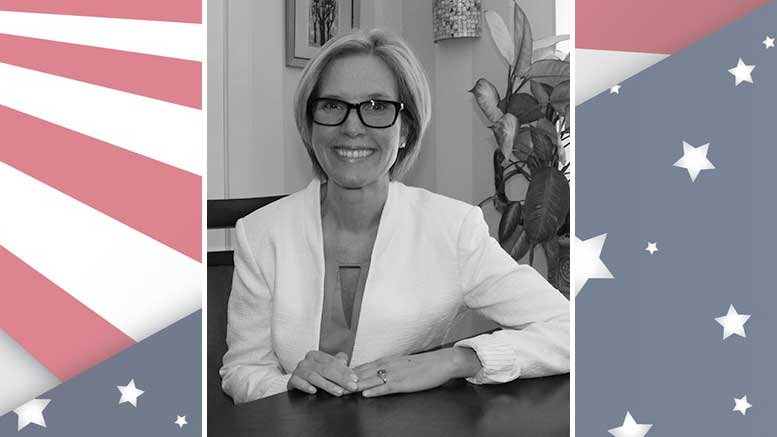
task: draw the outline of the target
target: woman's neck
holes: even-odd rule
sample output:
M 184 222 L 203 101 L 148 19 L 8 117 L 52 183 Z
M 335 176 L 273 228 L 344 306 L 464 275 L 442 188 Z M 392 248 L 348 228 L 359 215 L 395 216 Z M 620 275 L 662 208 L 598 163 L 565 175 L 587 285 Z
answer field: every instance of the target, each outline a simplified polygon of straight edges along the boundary
M 365 232 L 373 230 L 378 226 L 381 214 L 388 195 L 389 178 L 387 177 L 367 186 L 356 189 L 344 188 L 331 181 L 325 184 L 322 194 L 322 218 L 331 221 L 338 229 L 353 232 Z

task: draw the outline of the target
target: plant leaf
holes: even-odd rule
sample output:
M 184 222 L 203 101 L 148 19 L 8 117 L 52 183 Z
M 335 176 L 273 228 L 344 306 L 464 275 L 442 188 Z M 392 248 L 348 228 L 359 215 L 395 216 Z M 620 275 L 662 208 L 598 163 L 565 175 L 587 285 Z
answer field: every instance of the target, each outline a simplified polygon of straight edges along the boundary
M 555 148 L 555 144 L 542 129 L 535 128 L 531 128 L 531 135 L 533 147 L 532 155 L 534 155 L 539 161 L 541 167 L 546 167 L 552 161 Z
M 517 261 L 524 257 L 529 250 L 531 248 L 532 244 L 524 228 L 519 228 L 518 234 L 514 245 L 508 250 L 506 249 L 513 259 Z
M 544 85 L 531 79 L 530 84 L 531 92 L 541 106 L 545 107 L 548 103 L 550 96 L 547 91 L 543 86 Z
M 471 92 L 475 97 L 476 101 L 486 117 L 492 124 L 499 120 L 503 116 L 503 112 L 497 107 L 499 100 L 499 95 L 495 86 L 486 79 L 480 78 L 469 92 Z
M 513 152 L 517 159 L 521 161 L 525 161 L 529 156 L 532 152 L 533 148 L 533 144 L 532 144 L 530 128 L 520 128 L 518 133 L 515 138 L 515 141 L 513 145 Z
M 544 116 L 541 110 L 538 100 L 529 93 L 518 93 L 513 94 L 507 108 L 507 112 L 513 114 L 518 118 L 519 124 L 524 124 L 529 123 L 543 117 Z
M 521 204 L 517 201 L 511 201 L 508 204 L 502 216 L 499 224 L 498 237 L 500 244 L 507 250 L 513 246 L 517 240 L 518 233 L 516 232 L 520 230 L 521 210 Z
M 570 81 L 566 80 L 557 85 L 553 90 L 550 96 L 550 103 L 557 112 L 561 114 L 565 114 L 565 108 L 569 105 L 570 93 Z
M 532 180 L 527 191 L 523 212 L 524 216 L 524 228 L 530 240 L 537 242 L 544 242 L 555 236 L 558 230 L 563 223 L 569 210 L 570 196 L 569 183 L 562 173 L 555 168 L 546 167 L 537 170 L 532 176 Z
M 554 145 L 557 143 L 557 138 L 558 134 L 556 129 L 554 125 L 550 121 L 545 118 L 541 118 L 543 119 L 538 120 L 535 127 L 547 135 Z
M 529 21 L 523 11 L 518 4 L 518 0 L 514 0 L 514 36 L 515 60 L 513 67 L 516 77 L 524 77 L 529 70 L 531 64 L 532 50 L 532 33 Z
M 507 159 L 513 161 L 516 159 L 512 154 L 512 149 L 516 132 L 518 127 L 518 120 L 512 113 L 507 113 L 495 123 L 488 127 L 493 131 L 499 148 Z
M 561 82 L 570 80 L 570 66 L 569 62 L 554 60 L 541 60 L 532 64 L 527 74 L 528 77 L 542 83 L 546 83 L 554 87 L 561 83 Z
M 539 39 L 533 42 L 533 46 L 535 50 L 554 46 L 560 42 L 567 41 L 571 36 L 567 34 L 563 34 L 561 35 L 555 35 Z
M 559 274 L 560 248 L 558 236 L 554 235 L 553 237 L 541 244 L 545 253 L 547 262 L 547 279 L 555 288 L 559 289 Z
M 487 10 L 485 13 L 485 18 L 492 38 L 499 52 L 508 65 L 512 65 L 514 61 L 515 51 L 515 46 L 508 29 L 501 17 L 495 11 Z

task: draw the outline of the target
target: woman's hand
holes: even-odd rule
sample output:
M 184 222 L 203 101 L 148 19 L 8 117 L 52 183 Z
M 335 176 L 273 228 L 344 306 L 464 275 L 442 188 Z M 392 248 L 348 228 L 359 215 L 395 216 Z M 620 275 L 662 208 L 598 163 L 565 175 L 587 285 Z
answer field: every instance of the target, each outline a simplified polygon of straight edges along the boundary
M 309 393 L 316 393 L 318 388 L 324 390 L 334 396 L 355 392 L 357 388 L 358 377 L 354 371 L 347 366 L 348 356 L 341 352 L 333 356 L 321 351 L 309 351 L 303 360 L 299 362 L 287 385 L 287 389 L 297 389 Z
M 481 369 L 481 364 L 476 354 L 472 349 L 456 347 L 412 355 L 383 358 L 354 368 L 359 380 L 358 389 L 366 397 L 372 397 L 395 393 L 405 393 L 421 391 L 437 387 L 454 378 L 474 376 Z M 385 370 L 386 383 L 378 375 L 378 370 Z

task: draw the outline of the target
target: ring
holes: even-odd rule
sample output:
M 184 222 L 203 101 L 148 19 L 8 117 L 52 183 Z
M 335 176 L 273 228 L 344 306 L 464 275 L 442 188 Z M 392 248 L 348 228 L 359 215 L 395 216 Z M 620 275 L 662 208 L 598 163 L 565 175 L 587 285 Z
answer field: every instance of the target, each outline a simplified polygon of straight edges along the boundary
M 387 373 L 385 369 L 379 369 L 377 372 L 377 376 L 382 380 L 384 384 L 387 382 Z

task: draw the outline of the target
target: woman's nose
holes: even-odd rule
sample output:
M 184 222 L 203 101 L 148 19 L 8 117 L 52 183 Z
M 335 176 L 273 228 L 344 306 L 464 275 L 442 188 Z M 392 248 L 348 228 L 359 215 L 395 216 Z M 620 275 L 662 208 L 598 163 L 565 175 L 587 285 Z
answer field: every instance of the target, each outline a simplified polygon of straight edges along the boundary
M 342 125 L 343 131 L 348 135 L 357 135 L 365 133 L 365 127 L 361 121 L 355 108 L 352 108 Z

